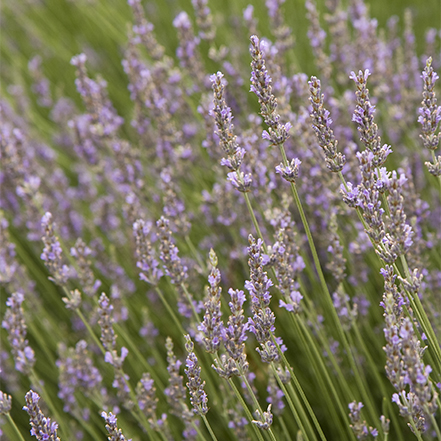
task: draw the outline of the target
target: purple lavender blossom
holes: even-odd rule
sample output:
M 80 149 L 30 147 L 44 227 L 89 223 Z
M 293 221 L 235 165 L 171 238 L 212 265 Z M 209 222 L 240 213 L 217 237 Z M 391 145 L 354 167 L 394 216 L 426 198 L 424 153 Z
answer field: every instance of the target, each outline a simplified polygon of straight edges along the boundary
M 279 299 L 279 306 L 295 314 L 299 312 L 301 307 L 300 303 L 303 297 L 298 290 L 299 285 L 296 279 L 301 271 L 305 268 L 305 264 L 302 258 L 299 254 L 299 249 L 295 240 L 295 225 L 288 210 L 283 210 L 271 222 L 274 227 L 278 227 L 275 237 L 276 241 L 269 249 L 270 255 L 270 263 L 273 267 L 277 276 L 278 288 L 284 296 L 284 300 Z
M 124 119 L 117 115 L 115 110 L 107 96 L 106 88 L 108 84 L 103 80 L 95 81 L 88 77 L 85 64 L 87 60 L 87 56 L 83 53 L 75 56 L 71 60 L 71 64 L 77 68 L 77 78 L 75 82 L 77 89 L 81 96 L 88 112 L 91 118 L 93 133 L 100 137 L 109 137 L 114 135 L 122 124 Z
M 106 426 L 105 426 L 107 430 L 109 435 L 108 440 L 111 441 L 126 441 L 126 438 L 124 436 L 121 429 L 118 429 L 117 424 L 117 417 L 111 412 L 107 413 L 103 411 L 101 414 L 102 418 L 106 421 Z M 131 439 L 127 440 L 127 441 L 131 441 Z
M 134 17 L 135 24 L 132 29 L 134 33 L 138 36 L 141 41 L 151 57 L 155 60 L 159 60 L 163 57 L 164 53 L 164 47 L 158 43 L 153 33 L 154 28 L 153 24 L 147 21 L 145 15 L 144 10 L 141 3 L 141 0 L 128 0 L 128 4 L 132 9 Z
M 204 75 L 204 71 L 198 48 L 200 42 L 200 38 L 195 36 L 194 33 L 191 22 L 187 13 L 182 10 L 175 18 L 172 25 L 177 29 L 179 41 L 179 45 L 176 51 L 176 54 L 182 66 L 186 69 L 193 79 L 197 80 L 198 83 L 206 87 L 209 86 L 208 78 Z M 192 91 L 188 92 L 194 92 L 199 90 L 199 86 L 194 82 Z
M 60 441 L 60 439 L 57 435 L 58 424 L 50 419 L 49 417 L 45 417 L 40 408 L 38 403 L 41 397 L 34 391 L 31 390 L 25 394 L 26 404 L 23 408 L 28 414 L 30 418 L 31 432 L 30 430 L 31 435 L 35 437 L 40 441 Z
M 144 373 L 141 379 L 138 383 L 136 390 L 136 394 L 140 410 L 142 411 L 147 418 L 152 428 L 157 429 L 159 428 L 156 416 L 156 410 L 158 399 L 156 396 L 156 389 L 154 385 L 154 382 L 149 373 Z
M 116 336 L 113 327 L 114 320 L 112 316 L 113 307 L 105 293 L 102 293 L 99 299 L 99 306 L 98 310 L 99 318 L 98 322 L 101 329 L 101 341 L 105 350 L 106 350 L 104 359 L 106 363 L 111 364 L 114 368 L 115 377 L 112 386 L 117 389 L 119 397 L 127 408 L 131 408 L 133 404 L 131 400 L 130 401 L 128 382 L 129 377 L 123 372 L 122 367 L 123 363 L 128 354 L 127 348 L 123 347 L 121 349 L 121 355 L 119 356 L 116 349 Z
M 218 351 L 221 341 L 221 337 L 223 325 L 221 317 L 221 305 L 220 301 L 222 289 L 219 285 L 220 283 L 221 275 L 217 265 L 218 260 L 214 250 L 211 249 L 209 255 L 210 262 L 212 267 L 208 280 L 210 286 L 207 289 L 207 299 L 204 304 L 205 312 L 203 322 L 198 326 L 198 330 L 204 334 L 203 341 L 206 351 L 210 353 L 215 353 Z
M 62 257 L 63 251 L 60 245 L 60 243 L 54 231 L 54 224 L 51 212 L 46 212 L 41 221 L 42 228 L 44 229 L 44 235 L 42 238 L 44 245 L 43 251 L 40 257 L 45 263 L 49 271 L 50 275 L 49 279 L 61 286 L 65 286 L 68 280 L 70 269 L 62 263 Z
M 9 413 L 12 407 L 12 397 L 4 392 L 0 391 L 0 415 L 5 415 Z
M 216 362 L 216 366 L 212 365 L 213 369 L 222 377 L 228 379 L 234 376 L 240 376 L 248 371 L 248 364 L 245 351 L 245 342 L 248 338 L 246 334 L 248 325 L 244 323 L 245 318 L 243 314 L 243 305 L 246 299 L 243 291 L 230 288 L 228 292 L 231 298 L 229 305 L 231 312 L 227 325 L 222 328 L 222 339 L 228 355 L 223 354 L 220 358 L 220 360 Z
M 402 194 L 404 185 L 407 179 L 403 173 L 398 179 L 397 172 L 393 170 L 391 178 L 387 177 L 385 182 L 389 193 L 387 197 L 390 210 L 387 220 L 387 233 L 382 241 L 386 251 L 376 250 L 382 259 L 390 264 L 390 256 L 398 256 L 406 254 L 413 243 L 412 238 L 414 233 L 410 225 L 406 223 L 406 216 L 403 205 L 403 198 Z
M 231 110 L 227 105 L 224 98 L 225 81 L 221 72 L 217 72 L 217 74 L 211 75 L 210 79 L 212 83 L 212 87 L 214 95 L 213 103 L 215 107 L 209 112 L 216 122 L 217 131 L 215 132 L 219 139 L 219 143 L 226 155 L 221 161 L 221 165 L 228 167 L 232 172 L 228 174 L 228 178 L 239 191 L 248 191 L 252 181 L 251 176 L 240 171 L 240 167 L 246 151 L 238 145 L 236 136 L 234 133 L 233 116 Z
M 189 335 L 185 335 L 186 342 L 185 347 L 188 353 L 185 372 L 188 379 L 187 386 L 189 390 L 191 403 L 193 406 L 193 411 L 201 416 L 206 414 L 208 410 L 207 404 L 208 400 L 206 392 L 204 391 L 205 381 L 202 381 L 200 377 L 201 368 L 199 365 L 198 360 L 194 352 L 194 345 Z
M 11 346 L 12 354 L 15 361 L 15 368 L 20 372 L 27 374 L 31 371 L 35 363 L 35 357 L 33 349 L 28 345 L 28 341 L 26 338 L 26 327 L 22 304 L 24 300 L 24 295 L 18 292 L 11 295 L 6 302 L 7 309 L 1 326 L 8 331 L 8 340 Z
M 352 121 L 356 122 L 360 138 L 366 148 L 370 150 L 374 155 L 373 161 L 374 167 L 379 167 L 383 165 L 391 151 L 390 147 L 387 144 L 381 145 L 381 139 L 378 133 L 378 127 L 374 120 L 375 109 L 370 100 L 369 91 L 366 86 L 368 77 L 372 74 L 367 68 L 364 72 L 360 71 L 356 75 L 353 71 L 349 77 L 353 80 L 357 86 L 356 95 L 357 105 L 353 114 Z
M 215 29 L 213 23 L 213 16 L 208 6 L 208 0 L 192 0 L 192 4 L 195 11 L 196 17 L 196 22 L 199 29 L 199 36 L 201 40 L 205 40 L 209 42 L 213 41 L 215 37 Z
M 384 314 L 386 325 L 384 332 L 387 344 L 384 349 L 387 357 L 386 372 L 389 379 L 398 393 L 393 394 L 392 400 L 399 406 L 401 416 L 411 417 L 417 430 L 423 432 L 426 428 L 426 421 L 428 416 L 436 412 L 437 408 L 436 402 L 438 395 L 429 376 L 432 369 L 430 365 L 425 365 L 422 359 L 422 350 L 420 346 L 420 342 L 415 335 L 413 324 L 409 318 L 404 316 L 403 308 L 404 300 L 399 293 L 395 284 L 395 276 L 393 267 L 387 265 L 381 272 L 385 280 L 385 291 L 381 305 L 385 310 Z
M 269 403 L 267 410 L 267 411 L 261 413 L 257 411 L 255 412 L 260 414 L 259 417 L 261 418 L 257 420 L 253 420 L 252 423 L 256 425 L 259 429 L 264 430 L 268 430 L 271 426 L 273 422 L 273 416 L 271 412 L 272 405 L 270 404 Z
M 305 4 L 307 11 L 307 17 L 310 23 L 307 34 L 311 45 L 317 67 L 327 82 L 329 79 L 332 72 L 332 69 L 329 56 L 325 53 L 325 47 L 326 33 L 320 25 L 319 14 L 317 10 L 317 6 L 315 0 L 306 0 Z
M 370 434 L 375 438 L 378 434 L 378 430 L 375 428 L 369 427 L 366 425 L 366 421 L 362 421 L 361 416 L 361 409 L 364 407 L 362 403 L 354 401 L 348 405 L 350 411 L 349 416 L 351 422 L 350 426 L 358 440 L 363 440 L 367 438 Z
M 186 396 L 186 390 L 182 383 L 183 383 L 183 378 L 179 373 L 180 367 L 182 363 L 176 357 L 173 351 L 173 342 L 169 336 L 166 340 L 167 358 L 168 365 L 167 370 L 169 374 L 169 384 L 164 392 L 170 407 L 170 412 L 174 415 L 183 420 L 185 427 L 184 433 L 187 433 L 192 440 L 195 435 L 192 430 L 192 425 L 194 421 L 194 413 L 189 410 L 185 400 Z
M 290 182 L 295 183 L 299 173 L 299 169 L 301 162 L 298 158 L 294 158 L 286 166 L 282 163 L 279 165 L 275 167 L 276 173 L 279 173 L 286 181 Z
M 242 172 L 243 171 L 234 171 L 236 172 L 231 172 L 227 174 L 227 178 L 235 188 L 239 191 L 243 193 L 249 192 L 252 182 L 252 178 L 251 174 Z
M 263 50 L 264 46 L 257 36 L 255 35 L 250 37 L 251 42 L 250 53 L 252 57 L 251 68 L 252 66 L 251 81 L 251 86 L 250 91 L 256 94 L 259 100 L 261 107 L 261 114 L 264 118 L 265 123 L 269 126 L 268 132 L 264 131 L 262 137 L 271 141 L 272 145 L 276 146 L 282 144 L 287 140 L 289 136 L 288 132 L 292 126 L 291 123 L 281 124 L 280 119 L 280 115 L 276 112 L 277 108 L 277 100 L 272 93 L 272 80 L 266 68 Z
M 151 233 L 152 225 L 139 218 L 133 225 L 133 232 L 136 241 L 137 267 L 140 269 L 139 278 L 153 285 L 157 284 L 163 275 L 163 271 L 158 267 L 159 263 L 155 257 L 155 254 L 149 236 Z
M 331 126 L 333 122 L 330 116 L 330 112 L 324 108 L 324 94 L 321 93 L 321 83 L 316 77 L 312 76 L 309 82 L 310 95 L 309 100 L 312 106 L 312 113 L 310 114 L 312 121 L 312 126 L 318 140 L 319 145 L 323 150 L 325 154 L 326 167 L 333 172 L 340 172 L 343 168 L 346 162 L 345 156 L 341 153 L 337 151 L 338 142 L 335 137 Z
M 342 325 L 345 330 L 349 330 L 356 319 L 358 314 L 357 308 L 357 304 L 353 304 L 350 308 L 350 297 L 339 288 L 332 294 L 333 302 L 334 306 L 341 321 Z
M 160 249 L 160 258 L 163 263 L 165 274 L 170 277 L 171 282 L 175 285 L 179 285 L 185 281 L 188 276 L 187 271 L 187 267 L 183 265 L 179 256 L 178 255 L 179 251 L 175 244 L 172 241 L 172 234 L 169 225 L 169 220 L 162 215 L 161 218 L 156 222 L 159 231 Z
M 250 280 L 245 282 L 245 288 L 249 291 L 252 303 L 253 317 L 248 319 L 248 328 L 255 336 L 261 347 L 256 349 L 261 356 L 263 362 L 269 363 L 274 361 L 279 362 L 281 357 L 277 348 L 271 339 L 275 330 L 275 318 L 274 314 L 269 307 L 271 296 L 268 289 L 273 285 L 272 281 L 268 278 L 267 273 L 263 271 L 263 266 L 264 258 L 261 254 L 262 239 L 256 241 L 252 235 L 249 235 L 249 245 L 248 249 L 250 273 Z
M 257 28 L 258 20 L 255 18 L 254 13 L 254 6 L 250 4 L 243 10 L 243 11 L 242 15 L 247 27 L 252 35 L 256 34 L 257 32 Z
M 431 150 L 436 150 L 439 144 L 440 134 L 436 134 L 437 129 L 441 119 L 441 106 L 437 106 L 437 99 L 434 90 L 436 82 L 439 78 L 438 74 L 433 70 L 432 63 L 432 58 L 428 58 L 426 62 L 426 66 L 421 76 L 424 83 L 423 100 L 419 109 L 419 114 L 418 121 L 422 127 L 422 133 L 420 136 L 423 141 L 425 147 Z
M 441 106 L 437 106 L 437 99 L 434 90 L 435 84 L 439 77 L 432 67 L 432 58 L 428 58 L 426 62 L 426 66 L 421 76 L 424 83 L 423 100 L 419 109 L 419 114 L 418 121 L 422 127 L 420 137 L 423 141 L 423 145 L 430 150 L 433 151 L 437 149 L 440 141 L 440 132 L 436 133 L 441 119 Z M 433 163 L 427 162 L 425 164 L 428 168 L 429 172 L 435 176 L 441 176 L 441 158 L 439 155 L 437 158 L 433 155 L 434 161 Z
M 87 350 L 87 344 L 84 340 L 80 340 L 74 348 L 62 349 L 60 358 L 56 363 L 59 370 L 59 389 L 58 396 L 63 403 L 63 410 L 66 412 L 71 412 L 78 409 L 78 404 L 74 393 L 78 391 L 87 396 L 91 396 L 101 385 L 102 377 L 99 371 L 93 364 L 91 357 Z
M 198 314 L 202 306 L 194 300 L 188 298 L 188 293 L 184 284 L 188 276 L 188 268 L 182 263 L 177 246 L 173 243 L 172 234 L 169 224 L 170 224 L 169 220 L 162 215 L 161 218 L 157 221 L 159 245 L 160 249 L 160 258 L 163 264 L 164 272 L 170 279 L 171 283 L 175 286 L 178 293 L 178 307 L 179 313 L 185 317 L 190 318 L 193 312 L 193 307 Z M 191 301 L 192 305 L 188 303 Z
M 74 247 L 72 247 L 70 251 L 71 255 L 75 258 L 78 268 L 77 272 L 77 276 L 81 284 L 84 293 L 90 297 L 94 295 L 96 291 L 101 285 L 101 281 L 95 279 L 93 271 L 91 267 L 91 262 L 88 256 L 92 254 L 92 250 L 87 246 L 81 238 L 78 238 L 76 242 Z
M 348 191 L 342 187 L 343 198 L 346 203 L 351 206 L 358 206 L 362 211 L 363 216 L 368 227 L 366 231 L 370 238 L 378 245 L 385 235 L 385 226 L 383 218 L 384 210 L 381 206 L 381 195 L 376 184 L 374 158 L 374 153 L 368 149 L 362 152 L 357 152 L 362 179 L 361 183 L 355 190 L 351 184 L 348 184 Z M 387 260 L 393 261 L 397 257 L 393 255 L 388 255 Z

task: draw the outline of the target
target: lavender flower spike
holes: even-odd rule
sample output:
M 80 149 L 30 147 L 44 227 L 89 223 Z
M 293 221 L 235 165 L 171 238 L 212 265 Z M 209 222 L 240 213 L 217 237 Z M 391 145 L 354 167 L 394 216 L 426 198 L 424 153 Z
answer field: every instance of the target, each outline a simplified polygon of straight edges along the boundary
M 272 93 L 272 80 L 266 68 L 263 50 L 263 44 L 256 35 L 250 37 L 251 42 L 250 53 L 252 57 L 251 68 L 252 66 L 251 81 L 251 86 L 250 91 L 256 94 L 259 100 L 261 107 L 261 114 L 264 118 L 265 123 L 269 126 L 268 132 L 264 131 L 262 137 L 270 141 L 274 146 L 283 144 L 289 136 L 288 132 L 292 126 L 289 122 L 285 124 L 280 124 L 280 115 L 276 112 L 277 108 L 277 100 Z
M 357 106 L 353 114 L 352 120 L 357 123 L 357 129 L 360 135 L 360 139 L 363 143 L 374 155 L 373 163 L 375 168 L 384 164 L 388 156 L 391 152 L 390 146 L 386 144 L 381 147 L 381 139 L 378 133 L 378 127 L 374 120 L 375 108 L 370 101 L 369 91 L 366 86 L 368 78 L 371 74 L 367 68 L 364 72 L 359 71 L 358 75 L 352 72 L 349 78 L 353 80 L 357 86 L 356 95 Z
M 210 112 L 215 121 L 217 129 L 216 134 L 219 138 L 219 143 L 226 154 L 226 158 L 222 158 L 221 165 L 228 167 L 232 171 L 227 175 L 228 179 L 237 190 L 241 192 L 248 192 L 252 183 L 252 179 L 251 174 L 244 174 L 240 169 L 241 164 L 245 154 L 245 150 L 238 145 L 233 131 L 234 127 L 232 123 L 233 116 L 230 109 L 225 102 L 224 96 L 225 81 L 221 72 L 210 76 L 214 97 L 213 101 L 214 107 Z
M 200 376 L 201 368 L 198 363 L 198 360 L 194 352 L 194 345 L 189 335 L 185 335 L 186 342 L 185 347 L 188 353 L 185 372 L 188 378 L 187 386 L 190 393 L 190 399 L 194 409 L 194 412 L 202 416 L 208 412 L 207 404 L 208 400 L 206 392 L 204 391 L 205 381 L 202 381 Z
M 121 429 L 118 429 L 117 424 L 117 417 L 111 412 L 107 413 L 103 411 L 100 415 L 105 419 L 106 423 L 106 428 L 109 434 L 108 439 L 110 441 L 126 441 L 126 438 L 124 436 Z M 127 441 L 131 441 L 131 439 L 127 440 Z
M 250 293 L 252 303 L 253 317 L 248 319 L 248 325 L 250 330 L 254 333 L 257 340 L 261 344 L 261 349 L 257 349 L 263 361 L 267 363 L 280 361 L 280 355 L 277 348 L 271 338 L 275 328 L 275 318 L 274 314 L 269 307 L 271 296 L 268 289 L 273 285 L 272 281 L 268 278 L 267 273 L 263 271 L 264 258 L 261 254 L 262 239 L 256 241 L 251 234 L 248 239 L 250 245 L 248 249 L 250 273 L 250 280 L 245 282 L 245 287 Z
M 212 365 L 213 369 L 222 377 L 228 379 L 234 376 L 238 376 L 247 372 L 249 366 L 246 358 L 245 347 L 245 342 L 248 338 L 246 332 L 249 326 L 244 323 L 243 306 L 246 299 L 243 291 L 230 288 L 229 293 L 231 300 L 229 303 L 231 314 L 228 320 L 227 326 L 222 328 L 222 338 L 224 345 L 229 357 L 223 354 L 219 363 L 217 360 L 217 366 Z
M 210 115 L 214 118 L 217 129 L 216 134 L 219 138 L 219 143 L 221 147 L 226 154 L 228 158 L 232 157 L 239 147 L 236 141 L 237 137 L 234 134 L 233 116 L 231 110 L 227 105 L 224 98 L 224 91 L 226 83 L 222 72 L 218 72 L 210 76 L 214 97 L 213 101 L 214 107 L 210 112 Z M 233 161 L 227 166 L 231 170 L 237 170 L 240 166 L 243 155 L 241 157 L 237 157 L 238 161 Z
M 441 106 L 436 106 L 437 100 L 434 90 L 435 84 L 439 77 L 432 67 L 432 58 L 427 58 L 426 65 L 421 77 L 424 81 L 423 100 L 419 109 L 419 114 L 418 121 L 422 126 L 420 137 L 423 141 L 424 147 L 425 147 L 432 151 L 437 150 L 441 136 L 440 132 L 436 133 L 441 119 Z M 425 164 L 428 168 L 429 172 L 435 176 L 441 176 L 441 156 L 436 157 L 432 153 L 434 162 L 426 162 Z
M 60 441 L 60 439 L 57 435 L 58 424 L 50 419 L 44 416 L 38 404 L 40 397 L 36 392 L 31 390 L 25 395 L 26 405 L 22 408 L 29 414 L 31 429 L 30 433 L 40 441 Z
M 310 94 L 309 100 L 312 106 L 312 111 L 311 115 L 312 122 L 312 126 L 317 137 L 319 145 L 323 150 L 325 154 L 326 167 L 333 172 L 338 172 L 342 170 L 346 162 L 346 157 L 336 150 L 338 142 L 335 138 L 333 131 L 331 128 L 332 120 L 330 117 L 330 112 L 324 108 L 324 94 L 321 93 L 321 85 L 320 80 L 313 75 L 308 83 L 311 95 Z
M 419 114 L 418 121 L 422 127 L 420 136 L 423 141 L 425 147 L 431 150 L 436 150 L 438 147 L 440 139 L 440 133 L 436 134 L 437 129 L 441 119 L 441 106 L 437 106 L 437 99 L 434 90 L 436 82 L 439 78 L 438 74 L 433 70 L 432 63 L 432 59 L 431 57 L 426 60 L 426 66 L 421 76 L 424 83 L 423 100 L 419 109 Z
M 293 158 L 292 161 L 285 166 L 283 163 L 275 167 L 276 173 L 279 173 L 286 181 L 290 182 L 295 183 L 299 173 L 299 169 L 301 162 L 298 158 Z
M 1 391 L 0 392 L 0 415 L 5 415 L 9 413 L 11 409 L 12 405 L 12 400 L 11 396 Z
M 210 285 L 207 290 L 207 299 L 204 305 L 205 309 L 204 319 L 197 329 L 205 334 L 203 340 L 207 353 L 216 353 L 219 348 L 221 340 L 221 333 L 223 325 L 221 318 L 221 304 L 220 299 L 222 290 L 219 286 L 221 277 L 220 271 L 217 267 L 217 257 L 215 252 L 211 248 L 209 255 L 210 262 L 212 267 L 208 280 Z
M 21 293 L 13 293 L 6 302 L 7 309 L 1 326 L 9 332 L 8 339 L 12 349 L 13 357 L 15 361 L 15 368 L 20 372 L 27 374 L 32 370 L 35 362 L 35 357 L 33 349 L 28 344 L 28 340 L 26 340 L 26 326 L 22 307 L 21 305 L 24 300 L 24 295 Z
M 59 241 L 54 231 L 54 224 L 51 212 L 46 212 L 41 221 L 41 224 L 44 229 L 44 235 L 42 238 L 44 245 L 43 251 L 40 257 L 43 260 L 51 275 L 50 280 L 61 286 L 65 286 L 67 282 L 69 272 L 69 268 L 65 265 L 62 264 L 62 249 Z
M 348 405 L 350 411 L 349 416 L 351 422 L 350 426 L 358 440 L 362 440 L 367 438 L 369 434 L 376 438 L 378 434 L 378 429 L 370 427 L 368 428 L 365 421 L 361 419 L 361 409 L 364 407 L 362 403 L 354 401 Z

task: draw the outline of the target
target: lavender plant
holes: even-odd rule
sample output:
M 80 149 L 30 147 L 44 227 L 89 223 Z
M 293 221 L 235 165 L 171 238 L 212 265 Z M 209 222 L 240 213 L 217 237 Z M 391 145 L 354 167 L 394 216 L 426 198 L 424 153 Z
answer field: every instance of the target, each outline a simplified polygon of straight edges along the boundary
M 0 396 L 0 437 L 12 440 L 142 440 L 306 440 L 441 441 L 441 302 L 440 157 L 435 155 L 440 139 L 439 73 L 441 65 L 440 5 L 431 0 L 389 17 L 392 6 L 381 2 L 382 15 L 375 15 L 377 1 L 265 0 L 265 4 L 195 0 L 190 3 L 131 0 L 108 3 L 97 0 L 6 2 L 2 6 L 1 78 L 0 119 L 0 291 L 1 295 Z

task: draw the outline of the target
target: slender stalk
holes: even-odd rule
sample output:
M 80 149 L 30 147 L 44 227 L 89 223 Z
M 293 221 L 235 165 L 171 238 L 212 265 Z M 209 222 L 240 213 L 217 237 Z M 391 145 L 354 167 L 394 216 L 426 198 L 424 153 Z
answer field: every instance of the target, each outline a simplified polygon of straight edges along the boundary
M 12 427 L 17 437 L 17 440 L 20 441 L 25 441 L 25 440 L 14 421 L 9 412 L 5 414 L 8 421 Z
M 230 378 L 228 381 L 236 396 L 236 397 L 241 404 L 253 429 L 255 434 L 256 434 L 259 441 L 263 441 L 263 437 L 259 429 L 253 424 L 252 425 L 253 417 L 248 407 L 239 391 L 234 383 L 234 381 Z
M 205 415 L 202 415 L 202 418 L 207 429 L 208 430 L 213 441 L 217 441 L 217 439 Z
M 327 286 L 312 236 L 295 184 L 291 183 L 291 187 L 293 196 L 302 221 L 303 226 L 305 230 L 312 255 L 322 288 L 325 295 L 325 300 L 337 329 L 340 339 L 346 351 L 348 360 L 353 371 L 357 386 L 363 398 L 366 403 L 371 403 L 370 397 L 366 389 L 357 366 L 346 336 L 331 298 L 329 290 Z M 369 405 L 368 407 L 372 421 L 376 420 L 374 408 Z M 282 145 L 281 150 L 283 153 L 284 161 L 288 161 Z

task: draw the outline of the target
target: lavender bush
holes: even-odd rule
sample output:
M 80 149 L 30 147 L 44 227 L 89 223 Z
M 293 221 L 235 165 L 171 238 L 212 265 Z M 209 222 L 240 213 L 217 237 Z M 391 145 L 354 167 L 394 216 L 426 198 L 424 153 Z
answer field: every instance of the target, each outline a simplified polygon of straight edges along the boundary
M 441 30 L 412 24 L 422 9 L 407 10 L 381 27 L 362 0 L 288 2 L 277 0 L 241 5 L 194 0 L 184 12 L 175 3 L 79 1 L 5 3 L 2 24 L 7 23 L 1 56 L 12 63 L 2 65 L 0 208 L 1 367 L 0 420 L 2 437 L 11 440 L 182 440 L 420 440 L 441 440 L 441 214 L 440 97 Z M 301 27 L 295 27 L 289 13 L 294 5 Z M 302 55 L 307 42 L 309 57 Z

